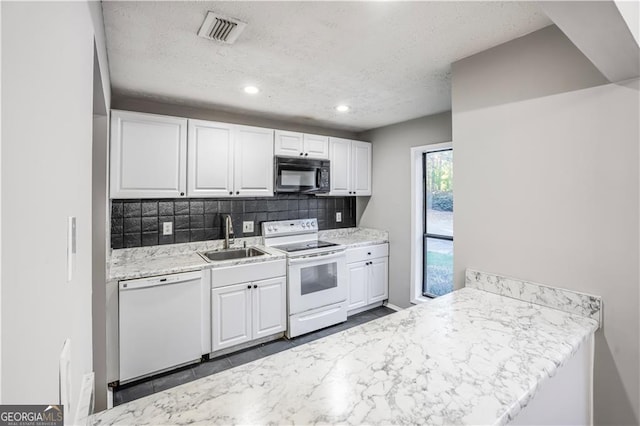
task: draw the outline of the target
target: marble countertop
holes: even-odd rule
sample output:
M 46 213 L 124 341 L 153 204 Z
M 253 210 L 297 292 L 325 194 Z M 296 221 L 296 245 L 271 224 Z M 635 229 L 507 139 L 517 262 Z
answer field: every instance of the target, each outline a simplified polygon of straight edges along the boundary
M 345 229 L 341 229 L 320 231 L 318 237 L 321 240 L 343 245 L 352 248 L 387 243 L 389 242 L 388 232 L 369 228 L 347 228 Z
M 595 319 L 474 288 L 468 287 L 433 300 L 304 345 L 98 413 L 89 420 L 92 425 L 121 424 L 296 424 L 504 424 L 514 418 L 533 396 L 542 383 L 554 374 L 599 326 Z
M 215 268 L 259 262 L 278 260 L 286 258 L 286 254 L 278 250 L 263 246 L 261 237 L 249 237 L 235 239 L 234 247 L 253 246 L 267 252 L 268 256 L 261 256 L 223 261 L 210 262 L 206 261 L 196 252 L 221 249 L 223 245 L 223 240 L 217 240 L 194 243 L 189 243 L 113 250 L 108 266 L 109 275 L 107 280 L 115 281 L 161 275 L 199 270 L 205 268 Z M 350 248 L 359 246 L 383 243 L 388 241 L 388 234 L 384 231 L 362 228 L 347 228 L 334 230 L 320 231 L 319 238 L 332 242 L 345 245 Z
M 267 255 L 221 261 L 209 262 L 199 255 L 198 252 L 222 249 L 222 240 L 218 240 L 201 243 L 192 243 L 163 246 L 143 247 L 139 248 L 114 251 L 117 255 L 112 257 L 109 266 L 109 281 L 131 279 L 199 270 L 205 268 L 218 268 L 252 263 L 282 260 L 286 258 L 286 254 L 278 250 L 261 245 L 261 238 L 247 238 L 245 239 L 237 239 L 234 248 L 241 248 L 247 241 L 247 247 L 255 247 L 265 252 Z

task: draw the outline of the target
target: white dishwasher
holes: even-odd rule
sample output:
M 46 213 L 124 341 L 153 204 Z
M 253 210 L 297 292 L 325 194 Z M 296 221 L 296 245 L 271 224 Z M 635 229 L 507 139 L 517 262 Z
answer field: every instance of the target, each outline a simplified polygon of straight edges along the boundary
M 119 336 L 120 382 L 127 382 L 133 379 L 199 360 L 203 352 L 201 336 L 204 318 L 202 280 L 201 271 L 123 281 L 119 281 Z

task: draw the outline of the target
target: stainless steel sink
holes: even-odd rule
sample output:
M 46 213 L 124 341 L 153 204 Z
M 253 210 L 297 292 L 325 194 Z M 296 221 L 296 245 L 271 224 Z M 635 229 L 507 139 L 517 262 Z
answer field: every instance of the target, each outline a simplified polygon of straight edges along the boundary
M 221 261 L 235 259 L 239 259 L 266 255 L 266 253 L 254 247 L 247 248 L 240 248 L 226 249 L 216 250 L 205 252 L 198 253 L 206 260 L 210 262 L 213 261 Z

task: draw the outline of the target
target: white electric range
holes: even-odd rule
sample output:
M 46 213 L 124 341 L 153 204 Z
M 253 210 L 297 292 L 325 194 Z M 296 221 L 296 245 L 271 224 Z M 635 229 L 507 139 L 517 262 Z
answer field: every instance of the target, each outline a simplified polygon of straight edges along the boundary
M 286 336 L 292 338 L 315 330 L 346 321 L 347 317 L 347 283 L 346 250 L 344 246 L 318 240 L 318 222 L 316 218 L 283 221 L 263 222 L 262 227 L 264 245 L 284 251 L 287 255 L 287 274 L 288 324 Z

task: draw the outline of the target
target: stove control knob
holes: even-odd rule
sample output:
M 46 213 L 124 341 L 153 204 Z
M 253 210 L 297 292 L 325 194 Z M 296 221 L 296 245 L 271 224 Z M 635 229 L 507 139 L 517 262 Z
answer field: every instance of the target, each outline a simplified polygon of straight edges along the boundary
M 270 232 L 274 229 L 270 226 L 268 226 L 267 229 L 268 232 Z
M 303 222 L 302 224 L 301 222 L 301 227 L 304 228 L 306 228 L 306 224 Z
M 305 224 L 309 227 L 312 227 L 313 223 L 314 222 L 308 222 Z

